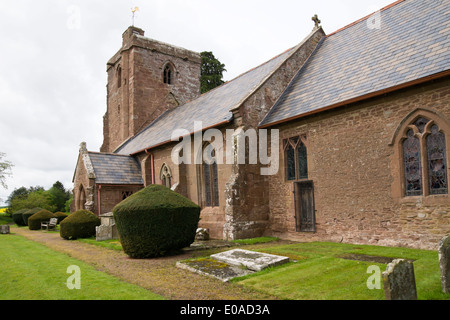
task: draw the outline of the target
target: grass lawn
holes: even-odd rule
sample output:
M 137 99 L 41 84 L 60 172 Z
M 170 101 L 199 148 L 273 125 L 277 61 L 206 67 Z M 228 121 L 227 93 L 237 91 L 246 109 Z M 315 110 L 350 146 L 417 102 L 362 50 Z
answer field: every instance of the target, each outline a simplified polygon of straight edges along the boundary
M 270 247 L 257 250 L 273 254 L 288 256 L 292 260 L 296 260 L 285 265 L 269 269 L 244 277 L 232 280 L 240 284 L 278 297 L 282 299 L 305 300 L 384 300 L 383 284 L 380 278 L 381 289 L 368 289 L 367 281 L 374 273 L 367 273 L 368 267 L 372 265 L 379 266 L 381 273 L 385 271 L 387 264 L 364 261 L 347 260 L 339 257 L 344 254 L 359 254 L 407 259 L 413 259 L 418 299 L 429 300 L 450 299 L 450 295 L 442 293 L 440 279 L 440 271 L 437 251 L 385 247 L 375 246 L 328 243 L 301 243 Z
M 2 268 L 0 279 L 0 300 L 132 300 L 159 300 L 163 298 L 141 287 L 127 283 L 105 273 L 96 270 L 88 264 L 52 250 L 41 244 L 28 240 L 21 236 L 12 234 L 0 235 L 0 264 Z M 73 265 L 79 266 L 80 270 L 81 289 L 68 289 L 67 282 L 74 273 L 67 273 L 67 268 Z

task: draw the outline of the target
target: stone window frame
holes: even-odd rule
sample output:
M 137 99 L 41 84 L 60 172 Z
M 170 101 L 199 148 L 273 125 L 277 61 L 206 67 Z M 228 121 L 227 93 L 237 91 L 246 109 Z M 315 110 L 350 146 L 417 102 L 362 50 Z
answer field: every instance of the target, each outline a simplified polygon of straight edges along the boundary
M 438 112 L 432 110 L 421 108 L 417 108 L 408 114 L 400 123 L 396 130 L 389 146 L 394 148 L 394 152 L 391 163 L 391 172 L 393 179 L 391 190 L 392 197 L 399 203 L 417 202 L 419 200 L 428 204 L 443 204 L 448 202 L 449 192 L 446 194 L 430 194 L 429 182 L 428 163 L 426 140 L 427 136 L 431 133 L 431 129 L 433 125 L 439 126 L 439 131 L 445 135 L 447 170 L 447 185 L 450 174 L 449 166 L 450 158 L 450 124 L 443 115 Z M 403 155 L 403 142 L 407 137 L 407 133 L 412 129 L 415 137 L 419 139 L 421 151 L 421 157 L 420 161 L 422 165 L 421 179 L 422 179 L 422 195 L 406 195 L 405 176 L 405 171 Z M 414 124 L 419 118 L 425 118 L 430 120 L 425 126 L 422 133 Z
M 203 160 L 201 164 L 197 163 L 201 161 L 196 161 L 197 174 L 198 196 L 199 202 L 202 208 L 206 207 L 211 208 L 216 208 L 220 206 L 219 178 L 218 169 L 218 163 L 208 164 Z M 207 186 L 206 182 L 205 169 L 208 165 L 209 173 L 209 185 L 210 203 L 208 203 L 207 198 L 207 192 L 206 190 Z M 207 142 L 202 145 L 202 150 L 201 155 L 204 151 L 208 146 L 213 146 Z M 213 180 L 215 175 L 216 181 Z
M 76 204 L 75 206 L 76 210 L 84 210 L 87 199 L 86 188 L 82 185 L 84 184 L 80 184 L 78 187 L 78 191 L 76 199 Z
M 172 182 L 172 175 L 171 171 L 169 167 L 166 163 L 164 163 L 161 168 L 160 172 L 160 176 L 161 184 L 169 188 L 171 188 Z
M 169 61 L 168 61 L 164 63 L 162 70 L 162 82 L 165 84 L 169 85 L 173 85 L 175 81 L 175 74 L 176 72 L 175 67 L 173 63 Z
M 309 181 L 309 167 L 307 163 L 307 176 L 302 178 L 299 173 L 298 152 L 299 147 L 302 143 L 306 148 L 306 159 L 308 164 L 308 153 L 309 148 L 307 136 L 306 134 L 299 134 L 282 139 L 282 148 L 284 159 L 284 178 L 285 182 L 305 181 Z M 290 145 L 294 150 L 295 172 L 295 179 L 288 179 L 288 165 L 287 147 Z M 297 142 L 292 141 L 292 139 L 297 139 Z
M 117 84 L 117 88 L 121 88 L 122 84 L 122 69 L 120 64 L 119 64 L 116 70 Z

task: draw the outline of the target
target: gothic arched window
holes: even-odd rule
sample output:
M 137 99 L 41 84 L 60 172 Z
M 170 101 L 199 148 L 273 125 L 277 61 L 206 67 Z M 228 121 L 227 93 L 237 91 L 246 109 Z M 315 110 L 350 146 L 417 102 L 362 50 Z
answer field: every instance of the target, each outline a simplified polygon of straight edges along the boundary
M 446 139 L 445 135 L 434 121 L 424 117 L 420 117 L 407 127 L 406 136 L 402 142 L 404 185 L 404 196 L 416 196 L 429 195 L 448 194 L 447 157 Z
M 171 176 L 172 178 L 171 172 L 169 168 L 166 164 L 163 164 L 162 169 L 161 167 L 160 177 L 162 184 L 163 185 L 169 188 L 171 187 Z
M 122 70 L 120 66 L 117 69 L 117 87 L 120 88 L 122 83 Z
M 163 73 L 163 82 L 166 84 L 172 84 L 173 82 L 173 69 L 169 62 L 164 68 Z
M 300 137 L 294 137 L 284 140 L 284 144 L 286 176 L 286 180 L 290 181 L 293 180 L 297 180 L 308 179 L 307 151 L 306 142 L 306 136 Z

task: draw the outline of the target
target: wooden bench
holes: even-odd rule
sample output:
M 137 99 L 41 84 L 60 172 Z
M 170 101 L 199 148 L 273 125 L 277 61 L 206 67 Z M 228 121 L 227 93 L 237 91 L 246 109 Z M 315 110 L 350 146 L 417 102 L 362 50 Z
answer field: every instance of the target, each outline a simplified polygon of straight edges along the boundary
M 41 222 L 41 229 L 44 230 L 46 229 L 47 231 L 52 229 L 56 229 L 58 219 L 56 218 L 51 218 L 50 220 L 45 222 Z

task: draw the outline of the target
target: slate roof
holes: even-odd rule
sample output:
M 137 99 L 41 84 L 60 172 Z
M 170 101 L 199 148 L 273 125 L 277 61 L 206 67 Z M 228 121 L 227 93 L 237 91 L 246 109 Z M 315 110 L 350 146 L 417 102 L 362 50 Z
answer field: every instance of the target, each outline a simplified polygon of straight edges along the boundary
M 98 184 L 129 185 L 140 185 L 144 183 L 142 178 L 140 165 L 136 159 L 130 156 L 102 153 L 88 152 L 96 177 L 95 182 Z
M 225 122 L 230 122 L 232 119 L 232 112 L 233 108 L 237 107 L 275 70 L 279 67 L 294 50 L 294 47 L 263 64 L 212 90 L 185 104 L 165 113 L 142 131 L 119 147 L 115 152 L 121 154 L 133 154 L 144 149 L 156 146 L 170 141 L 172 132 L 176 129 L 184 129 L 192 133 L 194 132 L 194 121 L 202 122 L 202 129 L 209 128 Z
M 450 69 L 450 0 L 427 1 L 417 0 L 404 0 L 384 8 L 379 15 L 379 20 L 367 19 L 363 19 L 337 32 L 326 37 L 296 76 L 266 117 L 260 124 L 261 128 L 304 115 L 313 113 L 350 100 L 394 87 Z M 374 22 L 380 21 L 379 29 L 375 28 Z

